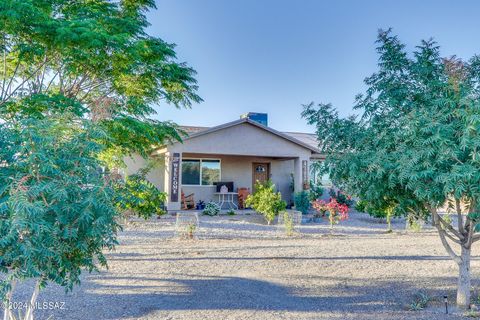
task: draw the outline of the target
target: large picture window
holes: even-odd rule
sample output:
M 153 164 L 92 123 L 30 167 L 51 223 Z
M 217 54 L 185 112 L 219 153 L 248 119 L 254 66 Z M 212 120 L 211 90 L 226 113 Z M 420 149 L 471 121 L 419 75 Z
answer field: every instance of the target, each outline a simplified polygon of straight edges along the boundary
M 221 171 L 220 160 L 206 159 L 182 159 L 182 185 L 212 185 L 216 182 L 220 181 Z

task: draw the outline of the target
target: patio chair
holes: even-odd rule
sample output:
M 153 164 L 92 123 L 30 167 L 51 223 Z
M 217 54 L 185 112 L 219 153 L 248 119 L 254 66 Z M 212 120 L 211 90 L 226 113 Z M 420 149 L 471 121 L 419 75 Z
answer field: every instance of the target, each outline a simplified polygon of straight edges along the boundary
M 250 193 L 250 189 L 248 188 L 238 188 L 237 193 L 238 191 L 238 208 L 241 209 L 245 209 L 245 201 L 247 197 Z
M 181 194 L 181 198 L 182 210 L 196 209 L 195 208 L 195 206 L 194 193 L 190 194 L 186 196 L 182 190 Z

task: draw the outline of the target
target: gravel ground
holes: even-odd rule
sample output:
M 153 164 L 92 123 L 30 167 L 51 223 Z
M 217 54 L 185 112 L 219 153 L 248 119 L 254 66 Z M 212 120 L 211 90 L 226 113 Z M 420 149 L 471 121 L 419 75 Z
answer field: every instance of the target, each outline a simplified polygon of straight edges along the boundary
M 423 311 L 408 311 L 407 305 L 413 301 L 413 295 L 419 290 L 424 290 L 434 299 L 447 294 L 454 300 L 457 268 L 445 252 L 436 233 L 429 227 L 418 233 L 404 232 L 404 220 L 394 221 L 394 233 L 384 233 L 385 225 L 365 215 L 354 213 L 349 220 L 335 227 L 332 235 L 326 223 L 301 226 L 301 235 L 287 238 L 273 226 L 266 226 L 258 215 L 245 215 L 210 217 L 202 216 L 197 240 L 182 240 L 174 238 L 174 218 L 166 217 L 159 220 L 131 222 L 120 235 L 120 244 L 114 252 L 108 253 L 110 269 L 99 273 L 85 275 L 81 286 L 66 295 L 60 287 L 48 286 L 40 295 L 39 302 L 57 302 L 54 310 L 36 310 L 37 319 L 203 319 L 369 319 L 461 319 L 458 315 L 444 316 L 441 302 L 432 301 L 428 309 Z M 22 285 L 16 297 L 17 301 L 25 301 L 30 291 L 28 283 Z M 471 264 L 476 287 L 479 274 L 480 261 L 475 257 Z M 479 249 L 473 254 L 478 257 Z

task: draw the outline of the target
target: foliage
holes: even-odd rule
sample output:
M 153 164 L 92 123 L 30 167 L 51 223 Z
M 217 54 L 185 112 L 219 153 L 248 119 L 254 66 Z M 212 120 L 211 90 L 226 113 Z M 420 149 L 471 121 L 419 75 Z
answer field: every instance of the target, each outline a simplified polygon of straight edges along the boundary
M 47 110 L 62 110 L 67 100 L 75 101 L 88 109 L 92 120 L 98 122 L 107 135 L 101 139 L 107 153 L 112 149 L 122 154 L 134 152 L 147 156 L 150 152 L 152 145 L 161 145 L 170 140 L 180 140 L 182 133 L 174 123 L 150 119 L 156 112 L 152 105 L 164 102 L 171 103 L 178 107 L 189 107 L 192 103 L 202 101 L 197 94 L 195 71 L 184 63 L 177 62 L 174 45 L 146 34 L 145 29 L 148 25 L 145 14 L 154 5 L 154 1 L 115 1 L 101 0 L 77 3 L 65 0 L 53 1 L 8 0 L 0 2 L 0 23 L 1 27 L 0 50 L 2 57 L 0 64 L 0 111 L 5 119 L 9 119 L 14 115 L 20 113 L 26 116 L 45 114 Z
M 313 183 L 313 181 L 310 181 L 309 200 L 312 201 L 319 199 L 322 197 L 324 191 L 322 186 L 317 184 Z
M 480 90 L 480 56 L 475 56 L 466 62 L 455 58 L 441 58 L 438 45 L 432 40 L 422 41 L 412 54 L 406 53 L 404 44 L 388 30 L 379 32 L 378 40 L 379 70 L 365 80 L 366 92 L 357 96 L 355 108 L 360 115 L 346 118 L 339 117 L 338 113 L 330 104 L 306 105 L 302 114 L 310 124 L 316 125 L 318 135 L 322 140 L 322 151 L 327 155 L 326 166 L 334 183 L 350 194 L 367 201 L 377 208 L 392 207 L 399 212 L 429 212 L 438 231 L 441 240 L 447 252 L 458 265 L 461 275 L 457 295 L 457 304 L 462 308 L 468 307 L 470 282 L 469 266 L 471 245 L 480 239 L 475 233 L 478 229 L 480 190 L 480 163 L 477 158 L 480 145 Z M 449 199 L 457 204 L 465 202 L 466 210 L 456 205 L 455 211 L 460 222 L 456 228 L 449 227 L 438 214 L 437 209 Z M 461 247 L 461 256 L 453 250 L 447 239 L 452 239 Z
M 349 207 L 353 205 L 354 201 L 352 200 L 351 196 L 345 194 L 343 191 L 339 190 L 336 191 L 336 190 L 332 188 L 332 189 L 329 190 L 329 194 L 331 198 L 335 198 L 338 203 L 343 204 Z
M 106 266 L 106 260 L 102 251 L 106 248 L 111 249 L 116 243 L 116 233 L 119 228 L 116 222 L 117 211 L 113 201 L 114 191 L 112 183 L 107 174 L 99 170 L 102 164 L 97 157 L 103 146 L 94 141 L 106 134 L 102 129 L 68 112 L 41 119 L 29 118 L 0 123 L 0 192 L 0 271 L 7 275 L 0 283 L 2 300 L 14 281 L 35 277 L 42 288 L 49 280 L 71 290 L 74 285 L 80 283 L 81 269 L 97 270 L 98 266 Z
M 155 215 L 160 216 L 166 213 L 164 205 L 167 199 L 167 195 L 165 192 L 161 192 L 156 186 L 146 179 L 144 172 L 139 172 L 125 178 L 125 182 L 121 180 L 117 181 L 115 189 L 118 201 L 117 206 L 123 210 L 130 210 L 136 213 L 140 217 L 147 219 Z
M 234 210 L 232 209 L 231 209 L 227 211 L 227 215 L 231 215 L 232 216 L 236 214 Z
M 294 233 L 295 226 L 294 223 L 293 215 L 289 214 L 289 212 L 285 211 L 284 212 L 280 214 L 283 214 L 283 218 L 285 230 L 286 235 L 288 236 L 292 236 Z
M 212 216 L 218 215 L 220 211 L 220 208 L 218 204 L 214 202 L 210 202 L 206 204 L 204 210 L 203 209 L 203 214 L 207 215 Z
M 285 210 L 286 206 L 286 202 L 282 200 L 280 192 L 275 192 L 275 185 L 269 180 L 263 183 L 257 182 L 255 186 L 255 193 L 248 195 L 248 196 L 245 202 L 246 206 L 252 208 L 256 211 L 264 216 L 268 224 L 271 224 L 275 217 L 278 213 Z
M 368 201 L 362 200 L 358 200 L 355 204 L 354 209 L 359 212 L 365 213 L 366 212 L 367 202 Z
M 348 211 L 349 209 L 347 205 L 336 202 L 338 201 L 332 197 L 328 203 L 323 200 L 317 200 L 312 203 L 313 208 L 319 212 L 323 212 L 321 213 L 327 212 L 329 220 L 330 226 L 333 229 L 334 224 L 338 224 L 341 221 L 348 219 Z
M 152 105 L 170 103 L 178 107 L 190 107 L 193 102 L 199 102 L 194 70 L 185 64 L 177 61 L 174 45 L 146 34 L 146 12 L 155 5 L 152 0 L 138 1 L 70 1 L 0 0 L 0 142 L 0 195 L 1 271 L 9 274 L 3 283 L 2 298 L 5 292 L 11 293 L 11 284 L 15 279 L 40 278 L 42 287 L 50 280 L 68 288 L 78 283 L 81 269 L 94 270 L 99 262 L 102 266 L 106 263 L 101 250 L 105 247 L 111 248 L 115 242 L 115 234 L 118 228 L 114 221 L 117 213 L 113 200 L 122 201 L 122 195 L 112 187 L 112 175 L 102 168 L 114 169 L 122 165 L 123 156 L 134 153 L 147 157 L 153 147 L 174 140 L 181 140 L 182 133 L 174 123 L 151 119 L 156 112 Z M 135 178 L 132 183 L 146 189 L 150 188 Z
M 309 192 L 304 190 L 301 191 L 294 194 L 294 202 L 296 210 L 301 211 L 303 215 L 304 214 L 308 213 L 308 211 L 310 207 Z
M 431 299 L 425 291 L 419 291 L 414 294 L 413 301 L 410 303 L 409 308 L 410 311 L 417 311 L 422 310 L 427 307 L 428 303 Z

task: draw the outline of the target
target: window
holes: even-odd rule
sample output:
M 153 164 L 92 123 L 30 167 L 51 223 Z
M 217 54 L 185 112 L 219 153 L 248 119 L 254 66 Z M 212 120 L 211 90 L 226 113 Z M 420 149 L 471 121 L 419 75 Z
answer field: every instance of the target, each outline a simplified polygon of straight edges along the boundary
M 182 159 L 182 185 L 213 185 L 214 182 L 220 181 L 220 173 L 221 171 L 220 160 L 204 159 Z
M 189 185 L 199 185 L 200 183 L 200 160 L 182 160 L 182 184 Z

